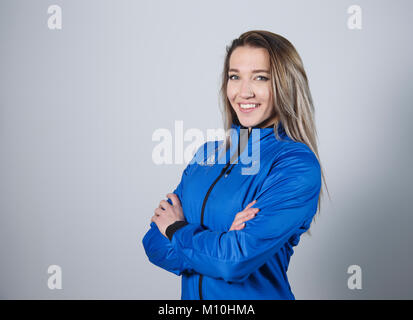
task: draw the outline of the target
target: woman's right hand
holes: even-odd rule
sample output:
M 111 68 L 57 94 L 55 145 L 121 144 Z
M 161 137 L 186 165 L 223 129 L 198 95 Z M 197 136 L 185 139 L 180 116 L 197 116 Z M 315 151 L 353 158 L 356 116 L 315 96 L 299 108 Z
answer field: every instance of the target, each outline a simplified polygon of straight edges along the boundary
M 245 222 L 254 218 L 256 214 L 259 210 L 258 208 L 249 208 L 256 203 L 256 200 L 255 200 L 248 204 L 244 210 L 240 212 L 236 215 L 229 231 L 236 230 L 242 230 L 245 226 Z

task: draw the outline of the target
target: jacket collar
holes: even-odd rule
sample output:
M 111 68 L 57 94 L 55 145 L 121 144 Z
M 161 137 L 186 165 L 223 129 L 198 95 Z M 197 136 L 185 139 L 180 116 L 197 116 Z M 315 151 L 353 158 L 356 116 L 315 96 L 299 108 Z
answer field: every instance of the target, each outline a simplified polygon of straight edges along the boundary
M 232 123 L 230 131 L 231 147 L 228 151 L 230 155 L 230 162 L 233 163 L 236 158 L 240 155 L 247 155 L 252 152 L 252 157 L 260 157 L 260 152 L 257 152 L 257 150 L 262 149 L 263 144 L 280 141 L 276 137 L 274 132 L 274 128 L 272 125 L 264 128 L 252 127 L 250 133 L 248 133 L 248 128 L 239 124 Z M 285 132 L 284 128 L 280 122 L 278 126 L 278 134 L 281 140 L 289 139 Z
M 233 123 L 231 126 L 231 128 L 236 130 L 236 132 L 232 130 L 233 133 L 230 135 L 236 134 L 237 136 L 237 141 L 239 141 L 239 138 L 241 134 L 241 129 L 248 134 L 248 140 L 252 143 L 257 142 L 258 140 L 262 141 L 263 139 L 267 139 L 271 137 L 271 135 L 275 137 L 276 139 L 274 132 L 274 126 L 272 125 L 262 128 L 258 127 L 260 126 L 255 126 L 251 127 L 251 131 L 249 133 L 248 131 L 248 127 L 246 127 L 241 124 L 237 124 Z M 278 134 L 280 138 L 284 138 L 286 135 L 284 127 L 281 122 L 279 122 L 278 129 Z

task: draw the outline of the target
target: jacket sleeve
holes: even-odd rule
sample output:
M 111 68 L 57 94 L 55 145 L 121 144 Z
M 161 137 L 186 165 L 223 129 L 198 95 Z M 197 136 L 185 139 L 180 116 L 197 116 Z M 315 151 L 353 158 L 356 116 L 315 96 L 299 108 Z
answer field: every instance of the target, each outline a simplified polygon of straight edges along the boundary
M 194 271 L 184 258 L 176 254 L 175 250 L 172 246 L 171 242 L 166 237 L 162 235 L 157 226 L 154 222 L 151 222 L 149 231 L 145 235 L 142 241 L 143 246 L 150 262 L 162 268 L 175 274 L 180 275 L 183 273 L 194 273 Z M 186 178 L 189 174 L 191 166 L 194 162 L 198 160 L 198 157 L 203 157 L 203 153 L 200 152 L 206 144 L 205 144 L 198 149 L 193 158 L 182 173 L 181 181 L 173 192 L 176 194 L 181 202 L 185 201 L 182 197 L 182 192 Z M 172 202 L 169 198 L 167 201 L 172 205 Z
M 294 235 L 303 233 L 307 230 L 317 209 L 318 199 L 321 186 L 321 175 L 319 163 L 315 155 L 307 150 L 290 151 L 279 158 L 273 165 L 262 186 L 256 196 L 257 201 L 254 206 L 260 209 L 256 216 L 246 223 L 245 229 L 226 232 L 219 232 L 211 230 L 196 224 L 188 224 L 175 232 L 171 241 L 173 247 L 176 251 L 196 272 L 212 277 L 234 282 L 242 282 L 253 272 L 261 266 L 272 256 Z
M 160 232 L 157 226 L 154 222 L 151 222 L 149 231 L 145 235 L 142 241 L 143 246 L 150 262 L 151 262 L 155 265 L 160 267 L 177 275 L 180 275 L 185 272 L 190 273 L 194 272 L 182 257 L 177 255 L 169 240 Z M 174 192 L 182 203 L 182 190 L 184 177 L 186 176 L 189 169 L 190 163 L 184 171 L 180 182 Z M 166 200 L 172 205 L 171 199 Z

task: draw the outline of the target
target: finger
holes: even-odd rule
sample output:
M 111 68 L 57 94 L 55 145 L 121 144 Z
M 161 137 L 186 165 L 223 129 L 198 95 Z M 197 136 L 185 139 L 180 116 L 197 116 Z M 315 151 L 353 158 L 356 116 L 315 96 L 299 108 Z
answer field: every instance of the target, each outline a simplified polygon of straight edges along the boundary
M 238 213 L 237 215 L 242 216 L 246 215 L 253 210 L 257 208 L 245 208 L 245 209 Z
M 249 208 L 257 202 L 257 200 L 255 200 L 253 201 L 247 205 L 245 209 L 244 210 Z
M 167 209 L 173 207 L 165 200 L 161 200 L 160 205 L 161 208 L 166 210 Z
M 246 210 L 244 216 L 243 214 L 244 218 L 246 216 L 254 215 L 258 213 L 259 209 L 257 208 L 250 208 Z
M 248 216 L 248 213 L 246 212 L 241 212 L 240 214 L 236 215 L 236 216 L 233 221 L 233 224 L 238 224 L 242 222 L 244 218 Z
M 169 193 L 165 196 L 167 196 L 167 198 L 171 199 L 172 202 L 174 206 L 177 205 L 181 205 L 179 198 L 175 193 Z
M 254 218 L 256 214 L 254 213 L 244 216 L 241 218 L 234 220 L 233 224 L 239 225 Z
M 257 208 L 247 208 L 249 209 L 244 209 L 244 210 L 237 214 L 236 218 L 242 218 L 251 214 L 256 213 L 260 210 Z
M 241 223 L 243 224 L 239 224 L 236 228 L 237 230 L 241 230 L 245 228 L 245 223 Z
M 233 230 L 241 230 L 245 227 L 245 223 L 241 224 L 233 225 L 230 230 L 230 231 Z
M 251 214 L 257 214 L 255 213 L 259 212 L 260 209 L 258 208 L 249 208 L 247 212 L 249 212 Z
M 248 221 L 252 219 L 256 216 L 256 213 L 252 213 L 248 215 L 243 219 L 243 223 L 244 222 Z
M 236 218 L 244 221 L 249 220 L 254 217 L 255 217 L 259 210 L 258 208 L 251 208 L 246 211 L 238 218 Z

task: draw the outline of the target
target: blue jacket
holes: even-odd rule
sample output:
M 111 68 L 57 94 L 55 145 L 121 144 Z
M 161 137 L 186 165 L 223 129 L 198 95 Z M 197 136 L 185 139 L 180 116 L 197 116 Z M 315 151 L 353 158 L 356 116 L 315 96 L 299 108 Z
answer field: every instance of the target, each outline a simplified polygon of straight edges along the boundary
M 143 238 L 143 245 L 150 261 L 161 268 L 182 276 L 182 299 L 295 299 L 290 287 L 287 276 L 287 270 L 294 246 L 298 244 L 300 237 L 310 226 L 312 219 L 316 212 L 321 184 L 321 172 L 319 163 L 315 155 L 306 144 L 290 140 L 280 122 L 278 132 L 280 139 L 276 138 L 273 127 L 261 128 L 253 128 L 248 136 L 247 146 L 240 152 L 240 133 L 246 132 L 233 123 L 231 135 L 234 145 L 225 152 L 222 141 L 209 141 L 200 147 L 184 171 L 180 182 L 174 192 L 180 199 L 187 224 L 176 230 L 172 237 L 171 241 L 160 233 L 155 223 L 151 223 L 150 229 Z M 236 214 L 242 210 L 256 198 L 257 202 L 252 206 L 260 209 L 256 216 L 247 222 L 243 230 L 229 231 Z M 234 153 L 237 160 L 235 164 L 228 164 L 233 162 Z

